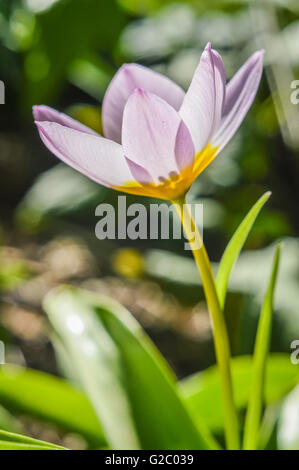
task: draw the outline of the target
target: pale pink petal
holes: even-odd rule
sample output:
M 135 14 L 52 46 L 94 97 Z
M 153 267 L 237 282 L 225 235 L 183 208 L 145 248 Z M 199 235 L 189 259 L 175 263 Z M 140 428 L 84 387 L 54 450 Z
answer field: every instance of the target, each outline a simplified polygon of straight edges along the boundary
M 48 106 L 44 105 L 33 106 L 33 113 L 35 121 L 41 122 L 46 121 L 51 122 L 55 122 L 64 126 L 89 134 L 94 135 L 99 135 L 95 131 L 76 120 L 67 115 L 56 110 Z
M 197 152 L 203 149 L 209 143 L 214 131 L 219 125 L 225 97 L 225 83 L 226 83 L 224 66 L 221 57 L 216 51 L 212 50 L 209 43 L 203 53 L 199 65 L 196 70 L 189 88 L 186 94 L 180 110 L 180 114 L 188 128 L 190 132 Z
M 107 186 L 120 186 L 126 182 L 134 180 L 124 157 L 122 147 L 118 144 L 102 137 L 88 134 L 72 129 L 53 122 L 36 122 L 41 138 L 50 151 L 67 164 L 93 180 Z
M 256 95 L 262 74 L 263 64 L 263 51 L 257 51 L 251 56 L 239 70 L 227 85 L 226 91 L 226 95 L 220 127 L 213 138 L 213 144 L 219 146 L 219 151 L 224 147 L 233 136 L 239 127 L 251 106 Z
M 214 128 L 214 132 L 218 128 L 222 118 L 223 110 L 226 98 L 226 74 L 224 64 L 222 58 L 219 53 L 215 50 L 211 48 L 211 55 L 213 63 L 214 70 L 215 90 L 215 105 Z
M 122 143 L 125 155 L 133 162 L 145 169 L 152 176 L 154 183 L 159 183 L 173 175 L 178 174 L 183 164 L 187 166 L 193 163 L 194 157 L 194 146 L 189 132 L 176 110 L 162 99 L 155 95 L 147 92 L 141 89 L 136 89 L 127 102 L 125 107 L 122 132 Z
M 127 157 L 125 157 L 128 165 L 132 174 L 136 181 L 137 181 L 142 184 L 148 184 L 153 182 L 153 178 L 152 177 L 144 168 L 131 160 Z
M 185 123 L 181 119 L 178 129 L 175 142 L 174 155 L 175 153 L 176 162 L 179 170 L 183 170 L 193 164 L 194 161 L 195 149 L 190 133 Z
M 102 115 L 104 134 L 106 137 L 121 144 L 121 134 L 123 114 L 124 108 L 127 101 L 132 92 L 137 88 L 142 88 L 147 91 L 153 93 L 167 101 L 177 111 L 180 107 L 184 97 L 184 92 L 179 86 L 163 75 L 143 66 L 136 64 L 124 64 L 119 70 L 111 82 L 106 92 L 103 103 Z

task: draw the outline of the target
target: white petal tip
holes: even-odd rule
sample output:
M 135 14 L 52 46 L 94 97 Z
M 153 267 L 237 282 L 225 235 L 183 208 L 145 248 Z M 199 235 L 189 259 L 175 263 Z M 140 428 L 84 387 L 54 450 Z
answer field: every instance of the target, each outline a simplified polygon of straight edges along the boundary
M 49 108 L 45 105 L 34 105 L 32 108 L 33 115 L 35 120 L 38 121 L 39 121 L 42 116 L 41 116 L 44 110 L 48 109 Z
M 130 63 L 124 63 L 120 68 L 118 73 L 122 72 L 127 75 L 130 75 L 134 64 Z
M 258 50 L 252 54 L 252 57 L 254 57 L 258 59 L 259 60 L 263 60 L 263 57 L 266 51 L 264 50 L 266 49 L 262 49 Z

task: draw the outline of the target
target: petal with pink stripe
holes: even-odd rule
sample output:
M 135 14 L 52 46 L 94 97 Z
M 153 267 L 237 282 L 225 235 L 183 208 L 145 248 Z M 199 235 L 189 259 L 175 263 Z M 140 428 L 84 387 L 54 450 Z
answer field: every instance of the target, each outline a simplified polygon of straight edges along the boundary
M 147 91 L 153 93 L 162 98 L 178 111 L 184 98 L 184 91 L 176 84 L 166 77 L 146 67 L 136 64 L 124 64 L 115 75 L 108 88 L 104 97 L 102 114 L 104 134 L 106 137 L 121 144 L 122 123 L 124 107 L 131 93 L 137 88 L 142 88 Z
M 159 183 L 170 177 L 180 173 L 180 170 L 184 167 L 192 165 L 194 160 L 194 146 L 189 131 L 176 110 L 162 99 L 155 95 L 147 92 L 141 89 L 136 89 L 129 99 L 125 107 L 124 114 L 122 134 L 122 142 L 125 155 L 128 159 L 145 169 L 152 178 L 154 183 Z

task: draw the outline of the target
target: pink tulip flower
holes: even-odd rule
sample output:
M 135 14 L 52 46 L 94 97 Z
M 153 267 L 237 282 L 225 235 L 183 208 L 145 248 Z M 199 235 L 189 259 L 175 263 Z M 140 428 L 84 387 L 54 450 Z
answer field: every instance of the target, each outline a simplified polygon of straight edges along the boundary
M 231 80 L 226 85 L 226 74 L 221 56 L 208 44 L 203 53 L 189 88 L 186 93 L 176 84 L 164 76 L 145 67 L 135 64 L 126 64 L 121 67 L 111 82 L 104 98 L 102 114 L 104 137 L 70 117 L 46 106 L 35 106 L 33 111 L 35 120 L 41 139 L 51 152 L 66 163 L 98 183 L 127 193 L 150 196 L 173 201 L 183 197 L 199 174 L 204 170 L 231 139 L 241 124 L 255 97 L 262 74 L 263 60 L 263 51 L 257 51 L 250 57 Z

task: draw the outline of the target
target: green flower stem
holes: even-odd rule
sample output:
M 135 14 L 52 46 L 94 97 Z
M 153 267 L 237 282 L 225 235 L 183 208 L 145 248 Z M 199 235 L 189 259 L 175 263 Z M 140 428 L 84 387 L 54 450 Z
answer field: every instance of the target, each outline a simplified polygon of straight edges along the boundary
M 221 378 L 224 414 L 224 423 L 227 447 L 230 451 L 240 449 L 238 425 L 238 419 L 233 397 L 233 390 L 230 363 L 230 348 L 228 335 L 224 316 L 219 301 L 216 288 L 215 281 L 210 262 L 200 234 L 188 206 L 185 197 L 184 199 L 172 201 L 181 221 L 186 237 L 189 241 L 194 257 L 196 263 L 200 273 L 207 302 L 212 322 L 215 346 L 216 355 Z

